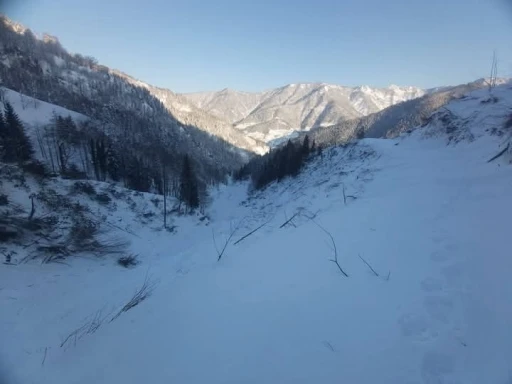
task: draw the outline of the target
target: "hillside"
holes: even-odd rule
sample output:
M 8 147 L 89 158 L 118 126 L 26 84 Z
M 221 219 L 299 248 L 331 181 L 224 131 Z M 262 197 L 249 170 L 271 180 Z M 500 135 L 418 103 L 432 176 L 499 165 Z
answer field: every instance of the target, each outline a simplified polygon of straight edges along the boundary
M 475 91 L 438 109 L 424 126 L 390 139 L 367 139 L 323 150 L 296 179 L 287 179 L 260 192 L 247 193 L 247 184 L 231 184 L 210 190 L 213 200 L 204 217 L 173 216 L 173 231 L 162 231 L 160 203 L 155 195 L 130 192 L 104 183 L 93 183 L 96 190 L 111 193 L 112 202 L 106 207 L 88 196 L 72 194 L 72 182 L 59 179 L 52 180 L 49 187 L 88 206 L 96 216 L 113 225 L 111 234 L 131 242 L 127 252 L 139 254 L 140 265 L 125 270 L 113 258 L 70 257 L 61 264 L 20 263 L 31 247 L 16 245 L 12 265 L 0 264 L 1 346 L 2 369 L 11 384 L 47 384 L 171 382 L 186 383 L 467 383 L 509 383 L 512 354 L 512 313 L 508 230 L 512 211 L 511 152 L 488 162 L 510 142 L 512 90 L 508 84 L 496 88 L 490 100 L 487 90 Z M 26 188 L 4 178 L 2 185 L 22 218 L 30 211 L 30 193 L 42 188 L 29 178 Z M 128 302 L 145 283 L 149 294 L 133 307 Z
M 364 137 L 377 138 L 391 138 L 428 123 L 433 113 L 440 109 L 454 99 L 465 98 L 468 93 L 475 90 L 488 88 L 488 79 L 479 79 L 471 83 L 432 90 L 423 96 L 391 106 L 381 111 L 360 118 L 348 120 L 334 125 L 315 128 L 306 133 L 320 146 L 330 146 L 345 142 L 357 136 L 359 131 Z M 495 81 L 501 85 L 511 83 L 509 78 L 499 78 Z
M 227 173 L 239 166 L 256 153 L 264 153 L 267 149 L 266 145 L 247 137 L 227 123 L 207 114 L 182 97 L 168 90 L 161 89 L 137 80 L 127 75 L 99 64 L 93 58 L 67 52 L 60 44 L 57 38 L 46 34 L 38 38 L 28 29 L 2 16 L 0 20 L 0 77 L 2 86 L 27 96 L 72 110 L 87 116 L 125 150 L 129 147 L 148 163 L 147 149 L 143 147 L 154 142 L 163 147 L 160 151 L 165 153 L 172 163 L 179 163 L 182 155 L 189 154 L 201 169 L 202 179 L 206 182 L 223 180 Z
M 393 85 L 387 88 L 375 88 L 366 86 L 350 87 L 320 83 L 309 83 L 305 84 L 292 84 L 258 93 L 241 92 L 227 89 L 217 92 L 212 92 L 185 94 L 185 96 L 196 103 L 201 108 L 216 116 L 229 121 L 249 136 L 267 142 L 286 136 L 297 130 L 308 130 L 315 127 L 332 125 L 344 120 L 356 118 L 380 111 L 390 106 L 422 96 L 429 91 L 413 87 L 400 87 Z

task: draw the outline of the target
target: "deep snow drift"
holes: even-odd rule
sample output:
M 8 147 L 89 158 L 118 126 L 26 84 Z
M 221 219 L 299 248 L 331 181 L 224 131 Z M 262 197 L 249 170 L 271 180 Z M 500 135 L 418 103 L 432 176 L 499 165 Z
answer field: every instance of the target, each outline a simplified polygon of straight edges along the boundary
M 485 90 L 451 103 L 431 119 L 430 124 L 396 140 L 363 140 L 360 144 L 324 151 L 322 158 L 315 159 L 300 176 L 247 198 L 245 184 L 231 185 L 214 191 L 209 223 L 194 218 L 175 217 L 176 233 L 159 230 L 157 223 L 144 224 L 122 203 L 109 217 L 138 235 L 131 238 L 133 251 L 140 254 L 142 263 L 133 269 L 121 269 L 114 260 L 68 259 L 68 264 L 0 266 L 0 350 L 4 371 L 10 373 L 9 383 L 286 383 L 512 383 L 512 283 L 510 276 L 512 261 L 509 252 L 510 218 L 512 214 L 512 171 L 508 155 L 487 163 L 502 147 L 507 138 L 490 132 L 503 126 L 512 109 L 512 89 L 503 85 L 494 91 L 497 101 L 489 101 Z M 155 285 L 151 297 L 109 322 L 148 276 Z M 94 332 L 87 332 L 59 347 L 69 334 L 97 317 L 104 320 Z M 219 262 L 212 231 L 219 250 L 234 228 L 238 228 Z M 329 233 L 333 236 L 340 265 L 350 277 L 344 277 L 333 261 L 334 251 Z M 263 227 L 236 245 L 236 241 L 265 222 Z M 279 228 L 298 211 L 289 225 Z

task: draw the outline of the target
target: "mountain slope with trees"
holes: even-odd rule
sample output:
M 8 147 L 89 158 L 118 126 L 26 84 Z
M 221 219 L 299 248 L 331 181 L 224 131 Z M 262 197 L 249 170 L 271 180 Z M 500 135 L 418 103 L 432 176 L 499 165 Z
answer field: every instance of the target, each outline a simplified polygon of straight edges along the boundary
M 165 160 L 168 164 L 167 171 L 177 177 L 183 157 L 186 153 L 194 163 L 202 182 L 209 183 L 223 180 L 228 173 L 237 168 L 255 154 L 251 151 L 266 152 L 265 146 L 245 136 L 228 124 L 208 115 L 172 92 L 147 85 L 119 72 L 98 64 L 95 59 L 77 54 L 72 55 L 61 46 L 57 38 L 45 34 L 39 39 L 28 29 L 2 16 L 0 20 L 0 73 L 1 85 L 20 93 L 22 108 L 28 108 L 31 101 L 36 108 L 38 99 L 81 113 L 89 118 L 80 134 L 84 140 L 108 141 L 113 151 L 124 154 L 140 165 L 134 167 L 143 170 L 152 167 L 152 172 L 159 173 L 153 167 Z
M 343 143 L 355 138 L 361 139 L 365 137 L 374 138 L 390 138 L 395 137 L 404 132 L 411 130 L 428 123 L 433 113 L 453 100 L 466 98 L 469 92 L 489 87 L 491 79 L 480 79 L 470 83 L 437 89 L 421 97 L 406 101 L 389 107 L 381 111 L 360 118 L 347 120 L 334 125 L 315 128 L 306 133 L 315 141 L 318 146 L 327 147 Z M 510 79 L 498 77 L 495 81 L 495 86 L 509 83 Z

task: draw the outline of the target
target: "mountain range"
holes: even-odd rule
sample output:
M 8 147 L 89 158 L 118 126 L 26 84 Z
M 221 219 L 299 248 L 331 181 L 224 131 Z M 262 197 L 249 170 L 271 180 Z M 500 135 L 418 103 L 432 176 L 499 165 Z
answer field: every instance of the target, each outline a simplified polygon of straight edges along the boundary
M 37 37 L 26 27 L 0 15 L 1 42 L 0 51 L 0 85 L 36 99 L 58 105 L 89 117 L 99 126 L 109 127 L 109 135 L 129 146 L 142 140 L 143 144 L 137 144 L 138 151 L 154 152 L 148 138 L 160 143 L 177 158 L 186 152 L 196 159 L 205 176 L 214 173 L 214 180 L 239 167 L 255 155 L 261 155 L 286 140 L 308 132 L 316 136 L 317 144 L 329 145 L 350 139 L 358 128 L 376 137 L 390 136 L 390 132 L 403 131 L 422 123 L 434 109 L 442 106 L 458 94 L 487 85 L 484 79 L 457 87 L 442 87 L 429 89 L 393 85 L 383 88 L 372 87 L 365 85 L 353 87 L 324 83 L 307 83 L 291 84 L 261 92 L 245 92 L 227 89 L 215 92 L 204 92 L 181 94 L 144 82 L 118 70 L 101 65 L 93 58 L 79 54 L 71 54 L 62 47 L 57 37 L 46 34 Z
M 350 87 L 324 83 L 303 83 L 292 84 L 258 93 L 243 92 L 227 89 L 216 92 L 204 92 L 183 94 L 200 108 L 211 114 L 229 122 L 248 136 L 269 143 L 289 135 L 296 131 L 305 131 L 315 128 L 335 125 L 343 121 L 359 118 L 382 110 L 396 104 L 423 96 L 432 91 L 410 86 L 403 87 L 394 85 L 384 88 L 378 88 L 367 86 Z

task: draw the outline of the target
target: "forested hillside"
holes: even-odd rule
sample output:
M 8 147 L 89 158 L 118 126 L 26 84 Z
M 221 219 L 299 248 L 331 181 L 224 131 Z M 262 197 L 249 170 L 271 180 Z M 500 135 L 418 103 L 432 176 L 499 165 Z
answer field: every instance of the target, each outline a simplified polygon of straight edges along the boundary
M 185 99 L 168 91 L 149 86 L 126 75 L 101 65 L 93 58 L 67 52 L 55 37 L 45 34 L 39 39 L 28 29 L 1 15 L 0 20 L 0 77 L 2 86 L 20 93 L 22 109 L 32 106 L 37 110 L 37 100 L 51 103 L 79 113 L 87 117 L 84 121 L 68 123 L 65 129 L 56 129 L 59 141 L 69 146 L 90 146 L 91 142 L 108 156 L 106 170 L 113 179 L 120 166 L 150 176 L 144 184 L 159 184 L 162 172 L 166 171 L 168 179 L 176 181 L 182 166 L 184 154 L 188 154 L 196 169 L 201 181 L 206 184 L 223 180 L 228 173 L 237 168 L 251 157 L 253 150 L 264 152 L 266 147 L 246 137 L 227 124 L 186 103 Z M 88 176 L 98 176 L 94 172 Z

